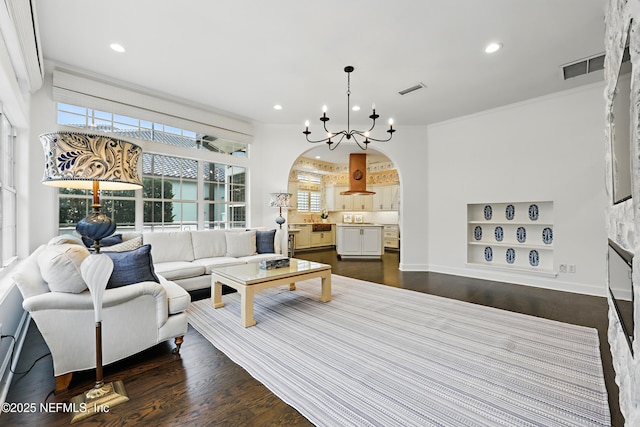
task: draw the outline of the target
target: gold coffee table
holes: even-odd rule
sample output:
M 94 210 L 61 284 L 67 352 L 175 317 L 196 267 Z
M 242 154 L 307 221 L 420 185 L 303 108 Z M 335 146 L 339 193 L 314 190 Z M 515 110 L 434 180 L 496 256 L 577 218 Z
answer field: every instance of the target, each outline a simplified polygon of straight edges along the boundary
M 246 328 L 256 324 L 254 317 L 254 295 L 265 289 L 289 283 L 289 290 L 296 290 L 295 282 L 316 278 L 321 278 L 321 292 L 320 301 L 328 303 L 331 299 L 331 265 L 291 258 L 289 267 L 285 267 L 267 270 L 260 269 L 258 263 L 252 263 L 216 268 L 212 269 L 211 278 L 212 287 L 211 291 L 212 297 L 212 307 L 217 308 L 223 307 L 222 296 L 222 283 L 240 292 L 241 297 L 241 315 L 240 324 Z

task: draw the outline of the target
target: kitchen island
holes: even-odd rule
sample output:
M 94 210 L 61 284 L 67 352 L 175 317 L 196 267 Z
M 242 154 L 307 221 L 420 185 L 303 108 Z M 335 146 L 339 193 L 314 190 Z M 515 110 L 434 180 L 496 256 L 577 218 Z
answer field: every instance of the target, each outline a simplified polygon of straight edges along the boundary
M 380 224 L 337 224 L 336 241 L 336 248 L 339 257 L 345 259 L 380 259 L 384 251 L 383 240 L 384 226 Z

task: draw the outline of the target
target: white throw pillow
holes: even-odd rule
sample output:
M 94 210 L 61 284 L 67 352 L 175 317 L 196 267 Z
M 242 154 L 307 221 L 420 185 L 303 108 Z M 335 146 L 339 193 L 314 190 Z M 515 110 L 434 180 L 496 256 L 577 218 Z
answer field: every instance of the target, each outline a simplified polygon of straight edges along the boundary
M 42 277 L 48 284 L 50 290 L 54 292 L 81 293 L 88 288 L 81 275 L 80 266 L 86 257 L 90 255 L 88 249 L 83 246 L 75 244 L 59 244 L 46 246 L 38 256 L 38 263 Z
M 84 246 L 84 244 L 81 239 L 82 238 L 69 234 L 61 235 L 53 237 L 47 244 L 50 245 L 75 244 Z
M 256 233 L 255 229 L 250 231 L 242 232 L 225 232 L 226 244 L 226 256 L 233 257 L 240 257 L 254 255 L 256 252 Z
M 128 240 L 124 241 L 121 243 L 105 247 L 100 249 L 101 252 L 120 252 L 125 251 L 134 250 L 142 246 L 142 236 L 138 236 Z

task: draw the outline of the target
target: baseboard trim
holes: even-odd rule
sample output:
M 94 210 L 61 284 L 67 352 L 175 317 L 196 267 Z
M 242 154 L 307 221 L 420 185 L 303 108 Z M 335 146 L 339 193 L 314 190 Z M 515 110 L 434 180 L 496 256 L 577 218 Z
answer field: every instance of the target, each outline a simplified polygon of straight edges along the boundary
M 606 297 L 606 289 L 604 284 L 600 287 L 581 283 L 571 282 L 560 280 L 556 277 L 546 277 L 534 275 L 529 275 L 520 272 L 516 273 L 512 273 L 500 270 L 492 271 L 485 269 L 463 268 L 453 268 L 434 265 L 430 265 L 428 271 L 440 273 L 500 282 L 536 287 L 552 290 L 582 294 L 600 297 Z
M 10 387 L 13 376 L 12 370 L 15 371 L 27 333 L 30 320 L 30 314 L 25 311 L 20 321 L 17 332 L 15 331 L 14 336 L 16 337 L 15 348 L 14 352 L 8 351 L 0 367 L 0 405 L 4 404 Z M 14 360 L 11 360 L 12 352 L 14 356 Z

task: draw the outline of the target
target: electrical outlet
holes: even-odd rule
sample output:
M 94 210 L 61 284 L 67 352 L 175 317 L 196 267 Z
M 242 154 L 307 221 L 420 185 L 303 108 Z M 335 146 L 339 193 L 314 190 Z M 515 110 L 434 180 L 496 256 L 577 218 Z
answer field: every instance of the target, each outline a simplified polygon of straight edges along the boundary
M 576 266 L 574 265 L 568 265 L 568 272 L 571 273 L 576 273 Z
M 565 273 L 567 272 L 567 268 L 566 264 L 560 264 L 559 268 L 559 272 L 561 273 Z

